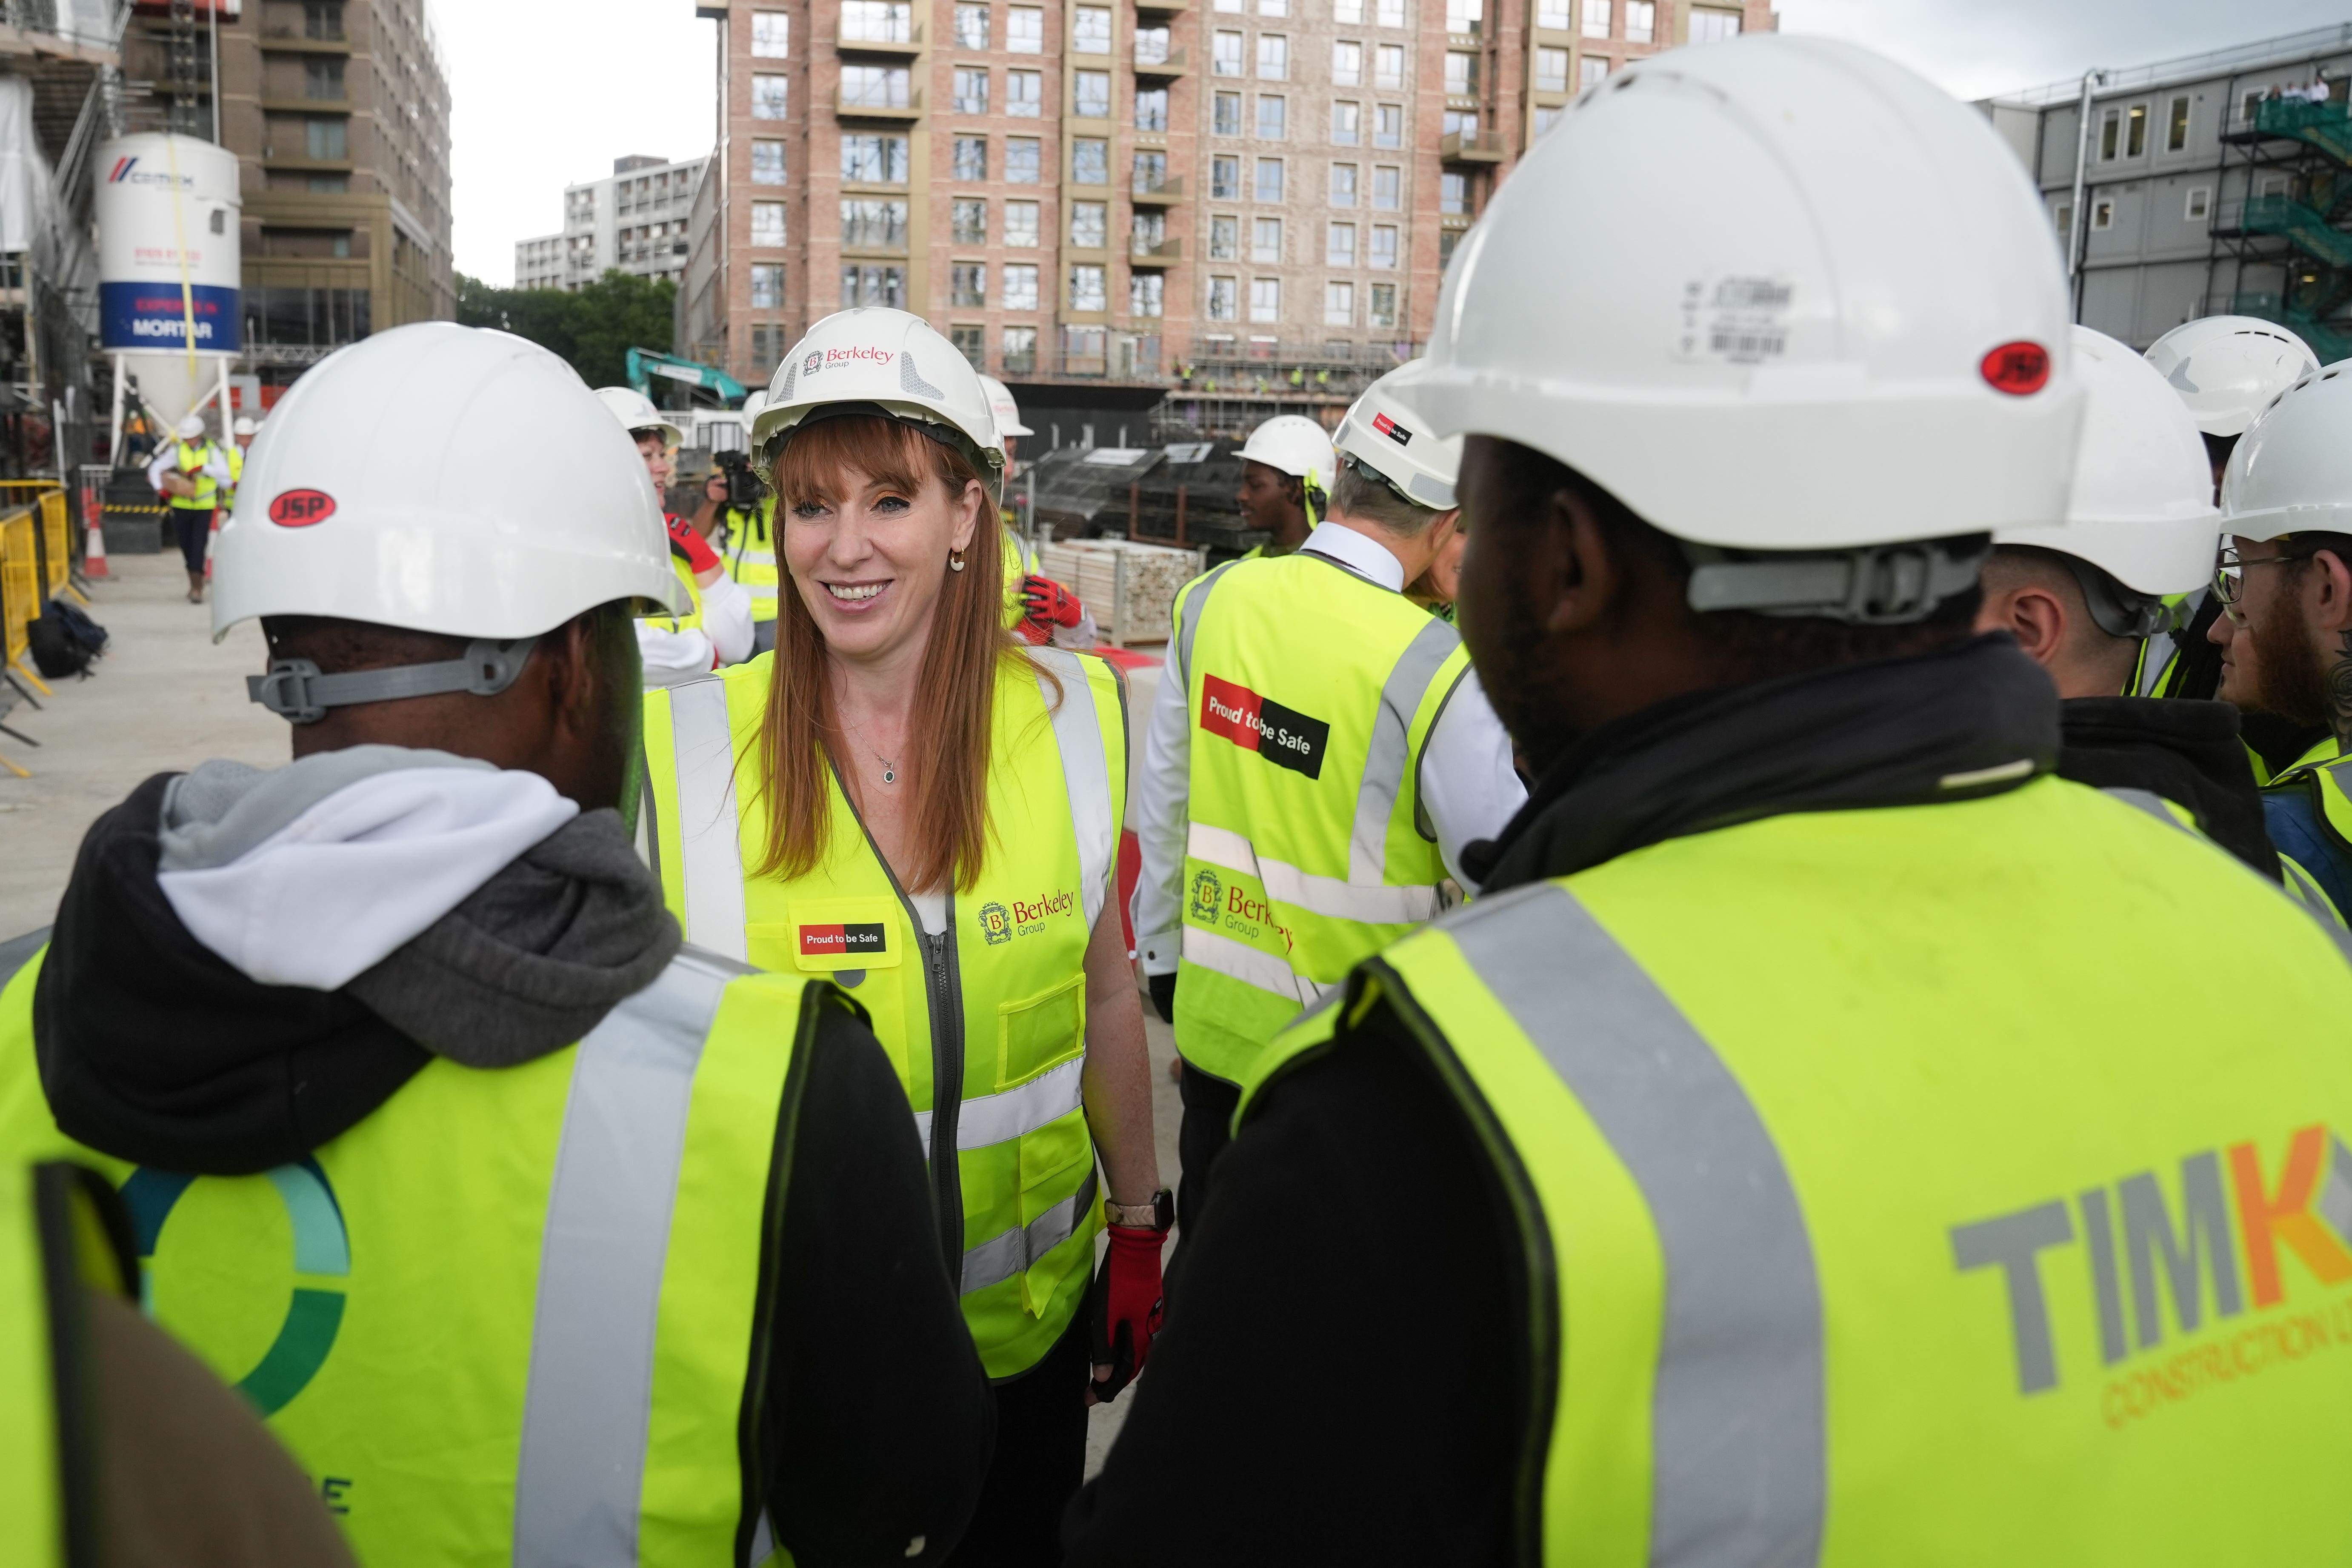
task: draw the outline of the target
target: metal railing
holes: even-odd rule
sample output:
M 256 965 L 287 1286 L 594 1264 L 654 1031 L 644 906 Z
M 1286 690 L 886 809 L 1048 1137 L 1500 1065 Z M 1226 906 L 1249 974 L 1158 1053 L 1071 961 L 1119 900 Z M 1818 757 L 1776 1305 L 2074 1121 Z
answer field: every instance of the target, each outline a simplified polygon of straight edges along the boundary
M 2352 21 L 2196 55 L 2179 57 L 2140 67 L 2100 72 L 2094 89 L 2097 98 L 2151 88 L 2166 81 L 2254 69 L 2273 62 L 2282 64 L 2334 48 L 2352 47 Z M 2080 100 L 2084 79 L 2079 76 L 2013 92 L 1993 95 L 1991 101 L 2037 108 Z
M 1500 132 L 1489 131 L 1465 133 L 1458 132 L 1445 135 L 1441 141 L 1441 160 L 1446 162 L 1482 163 L 1497 163 L 1505 156 L 1506 150 Z

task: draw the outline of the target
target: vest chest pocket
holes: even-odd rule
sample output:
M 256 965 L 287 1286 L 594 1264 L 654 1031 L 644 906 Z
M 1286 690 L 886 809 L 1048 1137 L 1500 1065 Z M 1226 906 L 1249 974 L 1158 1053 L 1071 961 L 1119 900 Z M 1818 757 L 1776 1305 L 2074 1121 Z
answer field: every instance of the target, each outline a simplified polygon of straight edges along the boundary
M 905 968 L 907 928 L 896 900 L 882 897 L 790 900 L 782 921 L 749 921 L 745 926 L 747 961 L 759 968 L 817 975 L 837 984 L 869 1014 L 874 1031 L 911 1097 L 918 1095 L 919 1080 L 910 1059 L 903 991 L 911 973 Z M 919 1084 L 928 1086 L 927 1063 Z M 919 1103 L 929 1103 L 925 1087 Z
M 999 1004 L 995 1087 L 1001 1091 L 1084 1052 L 1085 979 L 1083 970 L 1055 987 L 1030 998 Z

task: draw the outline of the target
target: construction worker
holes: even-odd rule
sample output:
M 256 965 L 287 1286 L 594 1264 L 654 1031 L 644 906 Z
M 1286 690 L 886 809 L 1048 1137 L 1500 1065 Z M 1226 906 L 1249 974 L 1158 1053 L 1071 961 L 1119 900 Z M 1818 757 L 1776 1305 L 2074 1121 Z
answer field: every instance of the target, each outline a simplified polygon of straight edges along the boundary
M 2202 437 L 2213 497 L 2218 500 L 2223 471 L 2240 437 L 2283 391 L 2319 364 L 2315 354 L 2292 330 L 2256 318 L 2224 316 L 2194 320 L 2170 331 L 2150 346 L 2146 356 L 2182 400 Z M 2144 695 L 2208 699 L 2214 697 L 2221 676 L 2220 657 L 2212 634 L 2221 608 L 2201 587 L 2180 604 L 2179 625 L 2161 640 L 2151 638 L 2141 662 L 2138 690 Z M 2246 735 L 2258 777 L 2268 778 L 2273 766 L 2266 754 L 2288 763 L 2310 742 L 2288 732 L 2269 714 L 2249 713 Z
M 728 576 L 742 586 L 751 603 L 754 654 L 773 650 L 780 577 L 775 555 L 774 494 L 765 489 L 755 505 L 737 505 L 729 471 L 722 466 L 705 480 L 703 506 L 693 525 L 717 551 Z
M 746 588 L 729 574 L 717 551 L 688 520 L 667 511 L 664 501 L 673 468 L 672 455 L 684 435 L 643 395 L 625 385 L 599 388 L 595 395 L 635 440 L 668 532 L 673 568 L 689 599 L 686 615 L 656 614 L 639 618 L 637 631 L 645 683 L 651 688 L 704 677 L 721 665 L 740 662 L 753 654 L 752 603 Z
M 231 479 L 222 500 L 222 510 L 233 509 L 236 487 L 241 480 L 247 453 L 257 433 L 257 424 L 248 416 L 239 416 L 233 425 L 233 442 L 225 451 Z
M 778 497 L 787 574 L 775 652 L 708 680 L 647 694 L 646 733 L 655 865 L 690 940 L 737 960 L 848 986 L 893 1058 L 930 1147 L 941 1246 L 996 1397 L 996 1456 L 958 1563 L 1052 1563 L 1060 1513 L 1084 1473 L 1087 1405 L 1143 1367 L 1158 1321 L 1160 1248 L 1173 1207 L 1159 1186 L 1140 1009 L 1111 894 L 1127 770 L 1120 678 L 1093 657 L 1020 644 L 1001 626 L 995 487 L 1003 461 L 979 377 L 948 341 L 916 315 L 870 307 L 826 316 L 785 357 L 751 436 L 754 456 Z M 1110 1248 L 1091 1312 L 1081 1311 L 1106 1221 Z
M 1421 366 L 1392 369 L 1358 399 L 1340 426 L 1329 515 L 1294 554 L 1227 563 L 1182 589 L 1147 736 L 1137 821 L 1141 868 L 1132 906 L 1139 956 L 1157 1008 L 1174 1026 L 1183 1101 L 1181 1215 L 1189 1226 L 1201 1218 L 1240 1091 L 1269 1040 L 1364 958 L 1456 900 L 1474 881 L 1462 868 L 1465 846 L 1499 832 L 1525 800 L 1508 738 L 1486 700 L 1455 629 L 1402 595 L 1454 536 L 1459 441 L 1440 441 L 1403 401 Z
M 2302 731 L 2318 736 L 2301 757 L 2265 784 L 2263 796 L 2270 836 L 2281 852 L 2312 874 L 2339 910 L 2352 911 L 2352 840 L 2347 840 L 2346 739 L 2352 736 L 2352 403 L 2339 376 L 2309 374 L 2281 394 L 2236 446 L 2222 487 L 2222 528 L 2229 536 L 2213 587 L 2227 615 L 2214 636 L 2223 661 L 2220 695 L 2226 700 L 2278 716 Z
M 1984 572 L 1977 630 L 2007 632 L 2049 673 L 2062 700 L 2063 743 L 2056 772 L 2094 787 L 2143 789 L 2188 810 L 2207 835 L 2275 882 L 2284 873 L 2263 823 L 2263 803 L 2239 738 L 2239 711 L 2227 702 L 2183 700 L 2160 701 L 2136 696 L 2137 668 L 2148 641 L 2170 622 L 2173 603 L 2210 583 L 2220 514 L 2210 500 L 2203 447 L 2187 411 L 2159 373 L 2125 343 L 2079 324 L 2072 329 L 2074 373 L 2086 395 L 2082 437 L 2066 512 L 2059 522 L 1999 531 Z
M 148 483 L 166 499 L 189 581 L 187 601 L 197 605 L 204 601 L 209 541 L 215 527 L 221 488 L 235 482 L 228 459 L 209 436 L 202 413 L 191 412 L 178 422 L 176 441 L 160 447 L 147 467 Z
M 159 1320 L 238 1384 L 315 1481 L 365 1563 L 755 1563 L 777 1549 L 805 1562 L 940 1561 L 969 1512 L 987 1452 L 986 1389 L 938 1256 L 929 1189 L 905 1097 L 861 1016 L 829 984 L 761 973 L 681 945 L 625 818 L 641 707 L 632 614 L 684 601 L 640 458 L 578 377 L 554 354 L 507 334 L 428 322 L 381 331 L 313 368 L 287 394 L 252 468 L 256 496 L 223 531 L 215 636 L 258 617 L 271 654 L 252 698 L 291 721 L 294 762 L 268 772 L 226 761 L 153 777 L 92 826 L 46 947 L 0 988 L 0 1147 L 89 1161 L 122 1190 Z M 466 387 L 465 399 L 415 397 L 416 386 Z
M 1272 542 L 1253 548 L 1249 555 L 1283 556 L 1299 548 L 1318 523 L 1336 465 L 1330 435 L 1312 418 L 1285 414 L 1264 421 L 1254 429 L 1242 448 L 1243 478 L 1235 500 L 1247 528 L 1271 532 Z
M 1016 401 L 1004 383 L 983 374 L 978 377 L 988 399 L 1005 464 L 1000 481 L 999 512 L 1003 525 L 1005 624 L 1030 642 L 1082 649 L 1095 647 L 1100 640 L 1097 625 L 1078 596 L 1066 585 L 1043 574 L 1035 546 L 1022 535 L 1011 497 L 1016 469 L 1018 439 L 1034 433 L 1022 422 Z
M 2352 1060 L 2317 1021 L 2352 1010 L 2352 966 L 2326 927 L 2144 795 L 2125 799 L 2051 776 L 2061 733 L 2053 684 L 2009 637 L 1971 635 L 1990 535 L 2064 515 L 2082 396 L 2068 369 L 2069 296 L 2040 202 L 1985 118 L 1903 68 L 1820 36 L 1759 35 L 1633 62 L 1568 117 L 1495 195 L 1447 274 L 1416 405 L 1439 434 L 1465 432 L 1463 627 L 1494 703 L 1540 776 L 1525 811 L 1477 860 L 1481 896 L 1373 958 L 1276 1043 L 1218 1173 L 1212 1223 L 1185 1237 L 1169 1335 L 1100 1476 L 1074 1509 L 1065 1563 L 2121 1563 L 2325 1560 L 2343 1551 L 2336 1458 L 2352 1439 L 2352 1358 L 2328 1352 L 2352 1250 L 2318 1215 L 2330 1127 L 2352 1124 Z M 1595 233 L 1586 214 L 1637 210 L 1650 220 Z M 1687 175 L 1673 204 L 1653 200 L 1660 166 Z M 1934 178 L 1889 182 L 1889 149 Z

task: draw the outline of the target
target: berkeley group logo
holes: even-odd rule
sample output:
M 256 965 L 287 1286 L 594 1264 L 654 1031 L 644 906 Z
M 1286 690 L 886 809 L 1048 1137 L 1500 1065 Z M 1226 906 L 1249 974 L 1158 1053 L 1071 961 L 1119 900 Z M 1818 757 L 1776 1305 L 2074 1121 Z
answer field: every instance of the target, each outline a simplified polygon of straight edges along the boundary
M 824 357 L 822 351 L 814 351 L 805 357 L 803 366 L 803 376 L 815 374 L 822 369 L 824 363 Z
M 983 906 L 979 913 L 984 939 L 989 945 L 1003 944 L 1014 937 L 1043 933 L 1049 917 L 1070 913 L 1076 906 L 1076 895 L 1066 889 L 1029 900 L 1013 899 L 1009 911 L 1004 904 L 992 901 Z
M 1205 674 L 1200 725 L 1205 731 L 1232 740 L 1244 750 L 1256 752 L 1263 760 L 1316 780 L 1328 741 L 1329 723 L 1291 710 L 1241 685 Z
M 1191 910 L 1195 919 L 1203 923 L 1214 923 L 1223 904 L 1223 891 L 1220 879 L 1213 871 L 1203 868 L 1194 877 L 1192 888 Z
M 998 945 L 1011 942 L 1014 933 L 1012 917 L 1002 902 L 990 901 L 980 910 L 980 920 L 984 939 L 988 945 Z
M 2289 1293 L 2281 1247 L 2321 1287 L 2352 1281 L 2352 1151 L 2326 1127 L 2313 1124 L 2291 1134 L 2275 1185 L 2265 1184 L 2260 1151 L 2252 1141 L 2186 1156 L 2179 1162 L 2178 1217 L 2155 1172 L 2138 1172 L 2115 1184 L 1950 1228 L 1954 1259 L 1961 1273 L 1996 1268 L 2003 1277 L 2020 1393 L 2031 1395 L 2058 1386 L 2063 1368 L 2052 1328 L 2049 1286 L 2066 1289 L 2073 1274 L 2063 1267 L 2044 1277 L 2042 1253 L 2079 1247 L 2087 1267 L 2101 1365 L 2110 1367 L 2162 1347 L 2169 1322 L 2182 1337 L 2199 1333 L 2210 1300 L 2216 1329 L 2252 1310 L 2265 1314 L 2231 1333 L 2186 1346 L 2154 1363 L 2111 1377 L 2101 1399 L 2106 1423 L 2116 1429 L 2200 1392 L 2334 1348 L 2352 1352 L 2352 1298 L 2298 1302 L 2283 1313 Z

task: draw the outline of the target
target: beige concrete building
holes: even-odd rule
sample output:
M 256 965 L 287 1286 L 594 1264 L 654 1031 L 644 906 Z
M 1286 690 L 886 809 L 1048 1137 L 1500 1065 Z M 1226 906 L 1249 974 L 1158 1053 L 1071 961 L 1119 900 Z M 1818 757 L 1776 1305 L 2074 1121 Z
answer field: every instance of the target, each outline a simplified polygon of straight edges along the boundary
M 565 227 L 562 233 L 516 242 L 515 287 L 578 289 L 614 268 L 640 277 L 680 282 L 687 262 L 688 217 L 708 157 L 674 161 L 648 155 L 630 155 L 614 160 L 612 175 L 567 186 L 564 195 Z
M 190 64 L 167 5 L 140 5 L 122 44 L 126 76 L 160 84 L 157 92 L 127 106 L 128 129 L 213 133 L 210 57 L 217 47 L 219 141 L 241 159 L 245 362 L 261 375 L 265 397 L 335 348 L 388 326 L 456 315 L 451 247 L 449 97 L 446 69 L 422 0 L 246 0 L 212 19 L 197 10 L 199 81 L 189 85 Z
M 1176 415 L 1204 429 L 1243 428 L 1281 407 L 1303 407 L 1332 419 L 1370 377 L 1416 353 L 1428 335 L 1444 260 L 1517 159 L 1582 91 L 1634 57 L 1774 26 L 1769 0 L 701 0 L 697 14 L 718 21 L 719 146 L 690 235 L 680 347 L 757 384 L 812 321 L 851 303 L 891 304 L 923 312 L 981 365 L 1045 406 L 1139 406 L 1135 392 L 1164 387 Z

